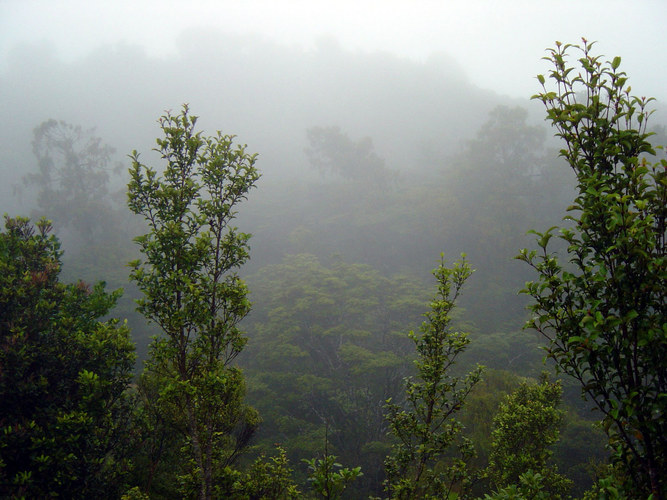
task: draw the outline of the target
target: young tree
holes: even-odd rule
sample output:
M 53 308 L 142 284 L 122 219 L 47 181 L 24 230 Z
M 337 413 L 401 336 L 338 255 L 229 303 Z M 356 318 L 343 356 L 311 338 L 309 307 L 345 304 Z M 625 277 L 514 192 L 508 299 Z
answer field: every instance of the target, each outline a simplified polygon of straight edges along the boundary
M 302 459 L 309 467 L 308 481 L 314 491 L 323 498 L 331 500 L 340 499 L 350 483 L 359 477 L 363 475 L 359 466 L 352 468 L 344 467 L 336 461 L 338 457 L 329 453 L 328 440 L 328 425 L 327 423 L 325 433 L 324 452 L 322 458 Z
M 255 165 L 256 155 L 246 153 L 244 146 L 233 146 L 233 137 L 220 134 L 208 138 L 195 131 L 196 117 L 190 115 L 186 104 L 179 115 L 165 114 L 159 121 L 165 137 L 157 140 L 157 151 L 168 164 L 160 177 L 154 169 L 141 164 L 137 151 L 132 152 L 131 180 L 128 187 L 128 205 L 133 212 L 144 216 L 151 232 L 136 239 L 145 260 L 131 262 L 131 278 L 145 295 L 138 303 L 138 310 L 162 329 L 166 335 L 153 341 L 147 369 L 160 385 L 159 405 L 172 418 L 174 427 L 186 436 L 191 459 L 185 479 L 195 481 L 199 498 L 211 498 L 215 493 L 216 476 L 233 463 L 251 436 L 258 422 L 256 412 L 242 402 L 245 391 L 241 372 L 230 364 L 246 343 L 237 324 L 250 310 L 246 287 L 235 272 L 249 257 L 248 236 L 230 225 L 236 214 L 236 208 L 259 178 Z
M 0 234 L 0 496 L 4 498 L 45 498 L 55 496 L 70 498 L 118 497 L 123 473 L 127 472 L 126 449 L 132 402 L 126 392 L 131 381 L 135 357 L 127 326 L 113 319 L 100 321 L 114 306 L 121 292 L 105 293 L 103 282 L 90 287 L 84 283 L 66 284 L 59 281 L 61 252 L 58 240 L 50 234 L 51 226 L 47 220 L 40 220 L 35 227 L 26 219 L 5 217 L 5 231 Z
M 229 489 L 226 498 L 257 500 L 264 499 L 287 500 L 299 500 L 304 496 L 293 481 L 293 470 L 290 466 L 285 450 L 278 445 L 272 456 L 260 455 L 246 472 L 236 471 L 231 476 L 233 483 Z
M 475 454 L 470 441 L 461 437 L 462 425 L 454 416 L 462 407 L 466 398 L 474 386 L 480 379 L 482 370 L 479 366 L 464 377 L 450 375 L 457 356 L 464 351 L 469 342 L 467 334 L 452 331 L 450 327 L 451 313 L 463 285 L 473 271 L 463 258 L 448 269 L 443 262 L 432 272 L 438 281 L 438 291 L 420 329 L 421 334 L 410 333 L 410 337 L 415 343 L 418 355 L 416 362 L 417 377 L 407 379 L 406 388 L 407 409 L 389 401 L 387 405 L 390 428 L 397 441 L 385 462 L 387 477 L 385 488 L 391 498 L 407 499 L 426 498 L 448 498 L 452 493 L 466 489 L 470 484 L 465 462 Z M 449 448 L 458 441 L 459 458 L 450 458 Z
M 540 252 L 523 250 L 518 257 L 537 270 L 538 279 L 527 284 L 523 292 L 533 297 L 533 318 L 527 324 L 548 339 L 547 356 L 554 360 L 559 370 L 581 382 L 582 392 L 601 412 L 615 460 L 625 468 L 633 495 L 664 498 L 667 482 L 663 478 L 667 465 L 667 379 L 664 362 L 667 356 L 665 222 L 667 214 L 667 161 L 649 162 L 645 155 L 655 153 L 648 141 L 647 124 L 649 99 L 631 96 L 625 72 L 619 71 L 620 57 L 607 62 L 592 53 L 592 44 L 584 40 L 582 46 L 557 43 L 547 59 L 554 65 L 550 75 L 556 90 L 548 90 L 543 75 L 537 76 L 545 91 L 534 97 L 545 104 L 548 117 L 566 144 L 561 153 L 577 176 L 578 194 L 569 210 L 571 225 L 560 230 L 559 237 L 567 244 L 569 261 L 565 266 L 547 247 L 556 227 L 536 235 Z M 579 68 L 570 65 L 567 58 L 571 51 L 577 51 Z
M 545 377 L 540 384 L 523 382 L 516 391 L 506 397 L 500 405 L 498 412 L 494 418 L 494 424 L 492 448 L 489 460 L 488 474 L 494 487 L 501 488 L 520 484 L 520 476 L 527 471 L 540 474 L 543 479 L 542 490 L 549 494 L 549 498 L 562 498 L 571 486 L 571 481 L 559 474 L 554 466 L 547 466 L 547 461 L 552 455 L 550 447 L 558 441 L 564 411 L 557 409 L 562 397 L 562 388 L 559 382 L 551 383 Z

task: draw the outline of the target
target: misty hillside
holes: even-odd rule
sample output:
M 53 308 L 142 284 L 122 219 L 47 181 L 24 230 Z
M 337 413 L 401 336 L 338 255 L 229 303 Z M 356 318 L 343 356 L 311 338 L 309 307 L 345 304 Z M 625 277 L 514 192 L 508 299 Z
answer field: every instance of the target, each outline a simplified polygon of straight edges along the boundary
M 355 137 L 370 136 L 390 167 L 403 171 L 428 168 L 429 155 L 451 152 L 461 140 L 472 135 L 490 110 L 501 100 L 490 91 L 472 87 L 453 58 L 442 56 L 421 64 L 387 54 L 348 53 L 325 38 L 312 53 L 251 38 L 237 38 L 191 32 L 181 36 L 180 53 L 175 59 L 163 60 L 147 57 L 140 48 L 122 45 L 99 48 L 86 57 L 70 63 L 60 62 L 47 44 L 21 45 L 12 52 L 8 71 L 2 75 L 2 107 L 14 120 L 2 124 L 3 164 L 12 164 L 28 170 L 30 158 L 29 144 L 32 128 L 49 117 L 97 129 L 97 133 L 118 150 L 120 159 L 133 148 L 146 150 L 153 141 L 155 117 L 167 109 L 177 109 L 185 101 L 202 116 L 200 125 L 208 130 L 219 129 L 233 133 L 261 154 L 266 181 L 286 176 L 304 176 L 305 129 L 315 126 L 338 126 Z
M 500 431 L 491 434 L 499 414 L 539 399 L 553 433 L 530 442 L 552 447 L 542 455 L 556 489 L 580 495 L 608 470 L 602 464 L 610 457 L 601 428 L 592 426 L 591 403 L 582 401 L 577 380 L 554 381 L 541 373 L 555 365 L 544 360 L 544 339 L 525 326 L 530 294 L 518 293 L 536 274 L 517 253 L 537 244 L 531 229 L 542 231 L 553 226 L 575 227 L 577 220 L 563 220 L 577 192 L 577 180 L 566 162 L 538 101 L 510 98 L 472 84 L 456 57 L 441 52 L 419 62 L 384 52 L 350 51 L 325 36 L 309 50 L 256 37 L 224 35 L 214 30 L 187 30 L 180 34 L 176 56 L 157 57 L 129 44 L 106 45 L 66 62 L 45 42 L 16 45 L 0 78 L 0 156 L 2 213 L 53 219 L 53 232 L 62 243 L 62 281 L 78 284 L 60 287 L 57 276 L 31 271 L 7 288 L 47 283 L 83 312 L 87 322 L 109 317 L 127 318 L 127 324 L 103 323 L 118 336 L 89 348 L 97 355 L 125 335 L 124 344 L 107 356 L 121 358 L 126 385 L 132 383 L 142 410 L 130 417 L 122 413 L 120 396 L 107 406 L 126 416 L 134 437 L 121 443 L 131 460 L 96 464 L 123 478 L 118 487 L 140 486 L 154 498 L 200 497 L 195 478 L 204 466 L 181 461 L 199 415 L 221 415 L 226 430 L 216 434 L 224 487 L 288 477 L 312 486 L 323 442 L 352 470 L 345 498 L 363 498 L 385 491 L 388 456 L 401 440 L 396 428 L 405 408 L 428 414 L 411 399 L 419 390 L 409 383 L 441 363 L 455 380 L 443 385 L 461 401 L 443 404 L 443 422 L 460 410 L 461 421 L 450 428 L 462 450 L 471 442 L 477 450 L 465 458 L 479 474 L 469 488 L 480 496 L 499 482 L 487 475 Z M 185 390 L 189 413 L 180 410 L 176 385 L 166 384 L 177 363 L 154 360 L 174 347 L 150 341 L 183 312 L 152 317 L 139 315 L 136 302 L 149 286 L 164 307 L 181 306 L 182 296 L 199 293 L 195 276 L 212 264 L 195 263 L 187 286 L 170 296 L 168 286 L 187 273 L 177 266 L 164 282 L 147 280 L 140 259 L 167 240 L 165 261 L 176 260 L 190 240 L 141 238 L 171 207 L 142 173 L 148 164 L 161 173 L 168 157 L 178 164 L 195 139 L 183 146 L 181 132 L 192 115 L 199 117 L 194 128 L 207 137 L 220 130 L 248 148 L 226 153 L 246 176 L 219 220 L 204 218 L 210 233 L 200 241 L 203 249 L 231 225 L 239 227 L 222 253 L 230 263 L 224 291 L 238 324 L 210 327 L 234 336 L 223 355 L 204 355 L 206 342 L 181 355 L 179 369 L 192 354 L 194 371 L 227 357 L 207 396 L 194 403 Z M 434 318 L 446 323 L 458 365 L 440 360 L 430 367 L 419 350 Z M 82 333 L 39 360 L 67 365 L 67 345 L 81 341 Z M 8 233 L 32 242 L 27 223 L 8 220 Z M 456 307 L 437 297 L 450 277 L 455 280 Z M 196 304 L 191 308 L 215 326 L 219 311 Z M 51 272 L 61 257 L 54 241 L 42 244 L 52 255 Z M 65 318 L 61 331 L 85 331 L 76 319 Z M 551 247 L 566 262 L 566 244 L 555 237 Z M 200 334 L 180 325 L 180 342 Z M 99 280 L 124 294 L 104 296 Z M 181 214 L 164 226 L 199 219 Z M 653 142 L 665 139 L 665 127 L 656 126 Z M 164 154 L 174 144 L 182 146 L 181 156 Z M 102 415 L 117 426 L 126 425 L 120 417 Z M 179 179 L 185 192 L 195 175 Z M 295 470 L 279 468 L 289 458 Z M 241 469 L 258 475 L 240 479 Z M 131 344 L 136 345 L 137 362 L 133 365 Z M 175 135 L 160 143 L 161 132 Z M 5 266 L 12 271 L 23 257 Z
M 137 148 L 149 160 L 156 130 L 155 119 L 166 109 L 177 109 L 184 102 L 188 102 L 205 130 L 232 133 L 258 155 L 263 178 L 240 214 L 244 229 L 253 233 L 253 259 L 248 270 L 280 261 L 282 253 L 310 252 L 327 257 L 335 253 L 388 270 L 406 266 L 425 274 L 441 251 L 453 257 L 464 251 L 476 257 L 483 243 L 474 239 L 468 242 L 458 228 L 468 226 L 461 214 L 471 214 L 485 193 L 466 192 L 468 185 L 451 186 L 462 201 L 452 204 L 452 193 L 424 192 L 422 186 L 447 188 L 446 174 L 497 104 L 516 106 L 488 90 L 474 87 L 453 58 L 442 55 L 420 64 L 385 53 L 345 52 L 331 39 L 323 39 L 312 52 L 251 38 L 224 36 L 214 32 L 187 32 L 181 36 L 179 57 L 167 60 L 146 56 L 139 48 L 122 45 L 103 47 L 74 62 L 62 63 L 44 43 L 15 47 L 7 73 L 2 76 L 2 104 L 13 120 L 2 124 L 0 161 L 6 172 L 3 187 L 4 212 L 30 211 L 33 195 L 22 185 L 21 176 L 35 168 L 31 145 L 33 127 L 50 118 L 90 128 L 107 144 L 115 148 L 121 174 L 111 176 L 111 184 L 121 192 L 125 182 L 126 154 Z M 308 161 L 308 129 L 337 127 L 350 144 L 365 140 L 391 177 L 369 189 L 363 182 L 346 182 L 332 173 L 320 172 Z M 529 227 L 518 227 L 510 238 L 520 238 Z M 513 254 L 503 253 L 500 261 L 510 260 Z M 483 244 L 490 251 L 495 243 L 491 240 Z

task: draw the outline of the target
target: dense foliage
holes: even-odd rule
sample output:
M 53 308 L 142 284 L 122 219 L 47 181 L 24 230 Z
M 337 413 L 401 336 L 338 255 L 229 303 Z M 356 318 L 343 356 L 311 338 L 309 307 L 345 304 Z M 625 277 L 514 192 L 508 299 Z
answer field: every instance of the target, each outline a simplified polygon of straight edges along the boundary
M 557 88 L 548 91 L 544 76 L 538 77 L 545 91 L 535 97 L 546 105 L 547 115 L 566 145 L 560 152 L 577 176 L 578 192 L 568 216 L 573 225 L 560 230 L 559 238 L 567 243 L 568 264 L 563 264 L 547 247 L 555 228 L 537 234 L 540 251 L 522 251 L 520 258 L 536 269 L 539 278 L 523 290 L 533 298 L 531 326 L 548 339 L 547 353 L 561 371 L 580 381 L 583 395 L 600 410 L 615 460 L 623 465 L 628 482 L 626 490 L 661 499 L 667 491 L 667 485 L 662 477 L 667 466 L 667 382 L 664 363 L 667 355 L 667 301 L 666 230 L 667 206 L 667 160 L 651 163 L 646 156 L 655 152 L 648 140 L 647 124 L 649 99 L 633 97 L 627 84 L 627 75 L 619 70 L 620 57 L 606 63 L 592 52 L 592 45 L 584 40 L 583 46 L 558 45 L 549 52 L 553 68 L 549 76 Z M 579 55 L 579 68 L 570 65 L 567 58 L 573 50 Z
M 524 382 L 500 404 L 494 420 L 493 441 L 487 472 L 491 479 L 492 487 L 503 488 L 519 484 L 521 475 L 527 471 L 542 475 L 541 489 L 553 498 L 562 498 L 571 486 L 571 482 L 556 472 L 556 467 L 547 464 L 553 453 L 551 447 L 558 441 L 564 412 L 557 408 L 561 401 L 562 389 L 560 384 L 543 379 L 540 384 L 531 384 Z
M 114 319 L 104 320 L 118 299 L 120 291 L 105 293 L 103 282 L 90 286 L 82 282 L 67 285 L 59 280 L 61 251 L 58 240 L 51 234 L 51 224 L 43 219 L 34 226 L 26 219 L 5 217 L 5 231 L 0 234 L 0 398 L 2 410 L 0 416 L 0 497 L 44 498 L 54 495 L 70 498 L 108 497 L 118 495 L 128 468 L 127 457 L 131 409 L 131 402 L 126 393 L 131 381 L 135 357 L 127 326 Z
M 248 374 L 249 397 L 265 420 L 257 435 L 261 445 L 266 448 L 278 437 L 295 459 L 310 458 L 319 452 L 324 430 L 328 427 L 327 441 L 342 462 L 361 466 L 365 473 L 354 486 L 377 491 L 383 481 L 382 462 L 388 449 L 383 405 L 388 398 L 401 397 L 402 378 L 408 374 L 408 364 L 413 352 L 404 331 L 417 321 L 419 307 L 424 301 L 419 283 L 404 276 L 387 278 L 368 266 L 347 263 L 338 257 L 323 263 L 313 255 L 287 255 L 282 263 L 267 267 L 248 277 L 254 303 L 263 305 L 249 316 L 249 344 L 243 364 Z

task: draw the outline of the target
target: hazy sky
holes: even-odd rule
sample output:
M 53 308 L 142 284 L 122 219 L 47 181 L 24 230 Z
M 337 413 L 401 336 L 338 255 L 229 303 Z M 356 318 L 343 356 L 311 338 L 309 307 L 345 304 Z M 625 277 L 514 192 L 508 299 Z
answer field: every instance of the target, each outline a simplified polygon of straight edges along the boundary
M 345 49 L 390 52 L 421 61 L 438 52 L 446 52 L 456 57 L 474 83 L 514 97 L 526 97 L 537 90 L 535 75 L 545 69 L 540 59 L 555 40 L 578 42 L 582 36 L 599 41 L 599 50 L 608 56 L 621 55 L 635 92 L 665 98 L 664 83 L 667 79 L 664 58 L 667 47 L 665 28 L 667 4 L 664 0 L 472 0 L 459 1 L 441 0 L 192 0 L 188 1 L 168 0 L 0 0 L 0 71 L 5 69 L 8 54 L 18 42 L 47 41 L 65 61 L 77 58 L 104 44 L 129 43 L 143 46 L 148 53 L 167 57 L 176 51 L 179 35 L 185 29 L 214 28 L 226 33 L 258 35 L 308 50 L 321 37 L 335 37 Z

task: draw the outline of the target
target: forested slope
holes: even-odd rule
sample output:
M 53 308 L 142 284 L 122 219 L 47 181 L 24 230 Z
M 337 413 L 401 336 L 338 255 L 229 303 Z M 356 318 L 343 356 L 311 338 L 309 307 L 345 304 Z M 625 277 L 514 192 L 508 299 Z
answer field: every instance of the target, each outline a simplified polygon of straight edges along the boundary
M 578 212 L 586 211 L 584 184 L 571 156 L 560 157 L 550 130 L 536 118 L 535 104 L 510 100 L 470 85 L 451 59 L 419 64 L 384 54 L 347 53 L 335 44 L 323 43 L 313 53 L 231 36 L 223 40 L 191 34 L 183 39 L 177 67 L 128 47 L 105 48 L 83 60 L 63 64 L 43 47 L 24 47 L 0 82 L 15 127 L 0 136 L 2 164 L 15 164 L 24 175 L 7 176 L 14 194 L 3 196 L 3 211 L 51 218 L 64 255 L 51 237 L 50 225 L 9 218 L 2 240 L 2 258 L 14 260 L 16 247 L 49 253 L 27 271 L 4 262 L 3 356 L 25 340 L 39 346 L 52 340 L 24 332 L 6 304 L 24 299 L 11 294 L 19 280 L 32 295 L 58 293 L 48 306 L 65 311 L 54 324 L 44 320 L 50 336 L 76 307 L 90 309 L 78 339 L 116 331 L 122 371 L 99 374 L 109 380 L 108 408 L 127 418 L 126 437 L 108 445 L 108 462 L 97 456 L 96 484 L 79 488 L 89 493 L 103 487 L 103 472 L 110 470 L 126 490 L 153 498 L 295 498 L 335 490 L 349 498 L 433 495 L 421 477 L 439 488 L 448 479 L 451 492 L 476 496 L 514 485 L 527 492 L 536 480 L 543 494 L 580 496 L 598 479 L 647 487 L 647 474 L 627 475 L 627 467 L 650 469 L 635 450 L 656 427 L 646 421 L 629 436 L 634 412 L 599 405 L 608 417 L 617 463 L 626 469 L 606 469 L 610 452 L 590 402 L 581 401 L 578 377 L 558 381 L 542 374 L 560 363 L 561 375 L 569 373 L 567 361 L 548 350 L 538 324 L 538 332 L 522 329 L 529 316 L 526 307 L 542 290 L 525 284 L 535 278 L 535 269 L 515 258 L 522 247 L 546 246 L 550 237 L 536 241 L 525 233 L 560 225 L 567 231 L 581 227 L 581 219 L 563 220 L 567 207 L 578 197 Z M 644 123 L 636 135 L 614 136 L 596 154 L 621 165 L 635 165 L 627 178 L 639 179 L 627 189 L 632 210 L 638 207 L 650 224 L 665 214 L 659 210 L 665 176 L 649 168 L 641 156 L 652 152 Z M 70 415 L 44 410 L 45 430 L 87 412 L 104 421 L 108 413 L 90 410 L 91 390 L 78 372 L 72 376 Z M 41 494 L 48 488 L 19 468 L 4 468 L 0 480 L 4 492 Z M 12 445 L 30 439 L 25 418 L 5 412 L 1 423 L 12 438 L 0 446 L 2 461 L 8 463 Z M 137 344 L 136 382 L 130 385 L 125 329 L 106 317 L 127 317 L 132 339 Z M 34 453 L 22 459 L 24 464 L 51 464 L 58 440 L 45 447 L 33 440 Z M 116 74 L 126 74 L 128 61 L 141 70 L 134 76 L 142 85 L 109 84 Z M 444 361 L 424 346 L 429 333 L 450 349 Z M 532 430 L 525 454 L 509 452 L 506 443 Z M 654 318 L 661 310 L 650 304 L 652 337 L 636 342 L 642 350 L 661 336 Z M 123 297 L 104 294 L 101 286 L 62 284 L 106 280 L 110 289 L 125 288 Z M 576 240 L 551 239 L 550 249 L 564 255 Z M 579 342 L 572 360 L 594 350 L 576 334 L 573 343 Z M 48 73 L 49 79 L 34 88 L 29 106 L 24 91 Z M 644 267 L 664 279 L 664 261 Z M 91 360 L 105 351 L 83 343 Z M 519 478 L 527 463 L 541 475 Z M 660 299 L 660 283 L 641 290 Z M 76 449 L 79 443 L 66 432 L 58 437 Z M 615 78 L 615 59 L 600 77 Z M 96 419 L 88 431 L 103 443 Z M 639 385 L 650 386 L 654 373 L 643 374 Z M 442 421 L 433 421 L 433 408 L 441 404 Z M 418 433 L 436 444 L 415 445 Z M 542 271 L 527 250 L 522 259 Z M 585 317 L 597 326 L 606 322 L 594 314 Z M 549 423 L 535 431 L 531 426 L 540 418 Z M 89 102 L 87 115 L 74 102 Z M 152 334 L 164 340 L 149 347 Z M 465 264 L 454 264 L 465 253 Z

